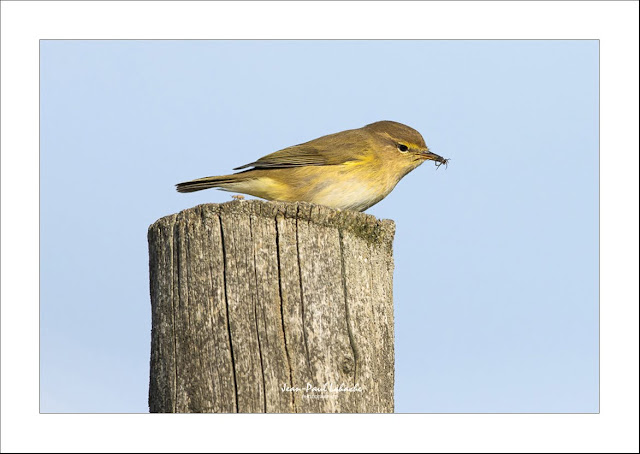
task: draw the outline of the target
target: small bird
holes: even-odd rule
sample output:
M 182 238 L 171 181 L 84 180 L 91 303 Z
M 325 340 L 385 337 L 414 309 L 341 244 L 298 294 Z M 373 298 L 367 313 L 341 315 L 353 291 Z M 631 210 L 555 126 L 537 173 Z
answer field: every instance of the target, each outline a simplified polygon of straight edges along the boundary
M 357 129 L 348 130 L 328 135 L 266 155 L 254 162 L 238 167 L 233 170 L 249 169 L 234 174 L 201 178 L 177 184 L 177 192 L 190 192 L 213 188 L 252 195 L 269 200 L 286 201 L 305 201 L 344 210 L 363 211 L 376 204 L 389 194 L 404 176 L 427 160 L 435 161 L 437 166 L 447 164 L 448 160 L 430 151 L 420 133 L 406 125 L 391 121 L 379 121 Z

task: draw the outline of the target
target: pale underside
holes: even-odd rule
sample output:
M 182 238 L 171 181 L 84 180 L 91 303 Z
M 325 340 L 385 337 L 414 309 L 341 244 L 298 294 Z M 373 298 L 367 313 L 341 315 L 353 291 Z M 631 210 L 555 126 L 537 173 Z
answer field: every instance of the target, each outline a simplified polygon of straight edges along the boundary
M 318 181 L 298 186 L 295 191 L 285 190 L 284 185 L 276 179 L 264 176 L 240 181 L 221 184 L 219 189 L 232 192 L 239 192 L 271 200 L 288 201 L 308 201 L 340 209 L 363 211 L 377 203 L 389 194 L 397 182 L 380 187 L 368 179 L 360 178 L 356 175 L 339 177 L 337 171 Z

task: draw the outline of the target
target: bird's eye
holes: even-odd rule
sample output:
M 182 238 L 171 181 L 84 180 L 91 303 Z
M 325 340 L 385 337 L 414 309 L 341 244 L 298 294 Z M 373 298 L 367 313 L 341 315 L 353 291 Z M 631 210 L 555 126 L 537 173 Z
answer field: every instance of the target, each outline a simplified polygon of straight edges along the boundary
M 402 144 L 398 144 L 397 147 L 400 152 L 406 152 L 408 151 L 408 147 L 406 145 Z

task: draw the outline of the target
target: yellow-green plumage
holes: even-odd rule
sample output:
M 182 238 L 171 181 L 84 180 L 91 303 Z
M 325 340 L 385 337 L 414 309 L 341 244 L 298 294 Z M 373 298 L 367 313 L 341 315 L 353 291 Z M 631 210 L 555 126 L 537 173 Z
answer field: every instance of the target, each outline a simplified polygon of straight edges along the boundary
M 328 135 L 302 144 L 289 147 L 263 157 L 254 162 L 234 169 L 252 168 L 235 174 L 201 178 L 176 185 L 179 192 L 190 192 L 210 188 L 218 188 L 223 190 L 248 194 L 270 200 L 293 201 L 305 201 L 329 206 L 335 208 L 363 211 L 383 199 L 405 175 L 426 160 L 432 160 L 446 164 L 445 159 L 429 151 L 421 135 L 410 127 L 392 121 L 381 121 L 364 127 Z

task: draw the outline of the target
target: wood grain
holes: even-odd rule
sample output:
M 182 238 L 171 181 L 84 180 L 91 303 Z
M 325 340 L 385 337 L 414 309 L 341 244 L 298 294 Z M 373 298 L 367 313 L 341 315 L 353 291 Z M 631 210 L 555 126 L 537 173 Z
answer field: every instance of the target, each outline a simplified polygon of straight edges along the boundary
M 253 200 L 201 205 L 158 220 L 148 231 L 152 323 L 149 401 L 150 412 L 344 413 L 349 412 L 370 413 L 393 412 L 394 371 L 392 278 L 393 272 L 392 244 L 395 227 L 393 222 L 357 212 L 336 210 L 307 203 L 286 203 Z

